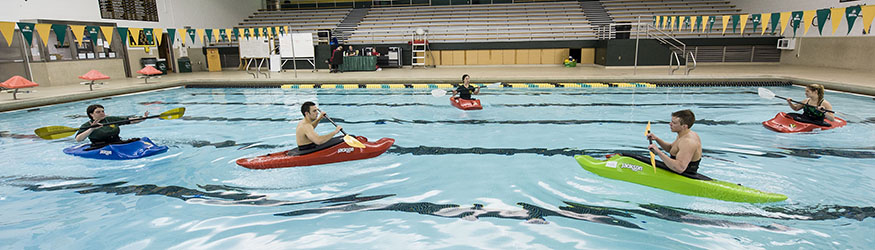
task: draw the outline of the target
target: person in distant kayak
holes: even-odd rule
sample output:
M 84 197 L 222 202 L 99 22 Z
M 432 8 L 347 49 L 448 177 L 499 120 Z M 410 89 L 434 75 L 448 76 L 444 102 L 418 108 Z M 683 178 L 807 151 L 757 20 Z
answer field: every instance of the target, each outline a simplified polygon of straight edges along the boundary
M 652 133 L 648 133 L 646 136 L 648 140 L 654 140 L 658 143 L 649 145 L 648 149 L 658 155 L 662 162 L 657 161 L 656 165 L 684 176 L 697 179 L 711 179 L 703 175 L 697 173 L 702 155 L 702 148 L 700 138 L 697 133 L 692 131 L 691 128 L 696 120 L 693 112 L 688 109 L 677 111 L 671 114 L 671 121 L 669 124 L 671 131 L 677 133 L 677 139 L 669 144 Z M 670 155 L 666 155 L 660 148 L 669 152 Z M 649 159 L 638 159 L 644 162 L 649 162 Z
M 103 106 L 98 104 L 94 104 L 87 107 L 86 111 L 90 121 L 81 125 L 79 130 L 78 130 L 75 138 L 77 142 L 80 142 L 87 138 L 92 142 L 92 148 L 100 146 L 101 147 L 110 144 L 125 143 L 131 141 L 122 141 L 119 136 L 120 130 L 118 125 L 127 124 L 132 124 L 142 122 L 142 117 L 133 117 L 107 116 Z M 121 123 L 104 126 L 101 124 L 111 123 L 120 121 L 126 121 Z M 149 111 L 146 111 L 143 117 L 149 116 Z M 97 127 L 90 128 L 95 125 L 97 125 Z M 136 140 L 139 138 L 136 138 L 131 140 Z
M 299 151 L 304 151 L 314 149 L 332 139 L 342 128 L 341 126 L 337 126 L 332 133 L 321 135 L 315 132 L 315 128 L 321 120 L 325 117 L 325 113 L 320 111 L 313 102 L 307 101 L 301 107 L 301 111 L 305 118 L 299 122 L 296 128 L 296 140 Z
M 461 99 L 469 100 L 473 100 L 475 99 L 471 97 L 472 94 L 477 95 L 475 94 L 479 94 L 480 88 L 481 87 L 477 87 L 471 86 L 469 81 L 470 79 L 469 75 L 465 74 L 462 76 L 463 84 L 459 86 L 456 90 L 453 90 L 453 96 L 452 94 L 453 99 L 458 94 Z
M 805 94 L 807 98 L 801 102 L 808 105 L 794 103 L 791 98 L 787 98 L 787 101 L 790 107 L 795 111 L 803 109 L 803 114 L 794 113 L 790 113 L 787 115 L 799 122 L 809 123 L 827 127 L 832 126 L 824 120 L 836 121 L 834 115 L 825 111 L 833 108 L 829 102 L 824 99 L 824 87 L 819 84 L 811 84 L 806 87 Z

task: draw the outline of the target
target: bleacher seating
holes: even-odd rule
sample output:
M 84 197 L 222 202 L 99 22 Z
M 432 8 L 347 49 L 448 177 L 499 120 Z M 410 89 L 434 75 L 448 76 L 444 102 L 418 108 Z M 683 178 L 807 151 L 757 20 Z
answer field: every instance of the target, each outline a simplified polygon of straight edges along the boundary
M 349 38 L 348 43 L 402 43 L 411 40 L 410 33 L 419 28 L 427 30 L 430 42 L 502 41 L 549 40 L 579 40 L 596 38 L 594 28 L 586 18 L 579 3 L 574 0 L 564 2 L 548 2 L 534 3 L 463 5 L 372 8 L 359 24 Z
M 249 28 L 279 26 L 289 26 L 292 31 L 297 32 L 305 32 L 316 33 L 316 30 L 323 29 L 334 29 L 344 19 L 351 9 L 321 9 L 319 10 L 292 10 L 270 11 L 258 11 L 248 18 L 244 19 L 236 28 Z
M 653 23 L 653 16 L 678 16 L 682 17 L 691 16 L 716 16 L 715 23 L 711 29 L 707 29 L 708 24 L 703 22 L 706 27 L 706 31 L 702 32 L 702 28 L 692 31 L 688 25 L 683 29 L 679 30 L 675 28 L 671 31 L 667 28 L 663 28 L 662 30 L 677 37 L 691 38 L 692 37 L 737 37 L 742 36 L 738 33 L 731 34 L 731 23 L 727 28 L 727 34 L 723 35 L 722 16 L 727 15 L 732 15 L 747 14 L 741 12 L 742 10 L 738 8 L 729 1 L 692 0 L 601 0 L 602 5 L 615 23 L 627 22 L 634 23 L 640 19 L 642 22 Z M 761 30 L 755 30 L 749 19 L 745 27 L 745 36 L 759 36 Z M 691 20 L 692 25 L 695 25 L 695 20 Z

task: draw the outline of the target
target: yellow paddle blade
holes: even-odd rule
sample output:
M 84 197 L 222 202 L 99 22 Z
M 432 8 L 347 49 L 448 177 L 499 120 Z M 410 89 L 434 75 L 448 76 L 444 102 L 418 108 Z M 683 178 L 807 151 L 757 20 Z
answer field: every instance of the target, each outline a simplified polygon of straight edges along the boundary
M 650 161 L 655 173 L 655 168 L 656 170 L 655 163 L 655 156 L 653 152 L 649 150 L 648 150 L 650 154 Z M 649 120 L 646 128 L 645 135 L 649 134 L 650 132 L 651 123 Z M 652 144 L 652 141 L 651 142 Z
M 63 126 L 48 126 L 46 127 L 39 128 L 33 131 L 37 136 L 43 139 L 50 140 L 58 139 L 70 136 L 76 133 L 79 129 Z
M 651 124 L 649 120 L 648 123 L 646 127 L 645 135 L 649 134 L 650 132 Z
M 183 116 L 185 111 L 185 107 L 179 107 L 181 108 L 177 108 L 169 110 L 160 114 L 159 117 L 161 119 L 168 120 L 173 119 L 177 119 Z
M 344 142 L 350 146 L 352 147 L 359 148 L 364 148 L 366 147 L 363 143 L 359 141 L 355 138 L 349 135 L 347 135 L 343 137 Z

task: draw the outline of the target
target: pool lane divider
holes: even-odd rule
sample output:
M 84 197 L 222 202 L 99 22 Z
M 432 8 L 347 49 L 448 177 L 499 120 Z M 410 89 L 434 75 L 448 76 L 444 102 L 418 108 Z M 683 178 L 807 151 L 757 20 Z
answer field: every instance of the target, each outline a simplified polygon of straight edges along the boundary
M 286 84 L 281 86 L 281 89 L 372 89 L 400 89 L 404 88 L 421 89 L 452 89 L 458 85 L 452 84 Z M 613 87 L 620 88 L 654 88 L 660 86 L 652 83 L 502 83 L 501 88 L 535 88 L 539 89 L 558 88 L 609 88 Z M 472 85 L 482 87 L 488 85 L 484 83 L 472 83 Z

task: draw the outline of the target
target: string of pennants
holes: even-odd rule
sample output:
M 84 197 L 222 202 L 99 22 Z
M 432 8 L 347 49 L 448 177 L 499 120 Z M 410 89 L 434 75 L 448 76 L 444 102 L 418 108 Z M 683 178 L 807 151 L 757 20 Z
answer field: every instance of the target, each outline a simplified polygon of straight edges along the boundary
M 767 29 L 771 26 L 771 34 L 784 35 L 789 22 L 795 36 L 798 27 L 804 27 L 803 35 L 808 33 L 809 29 L 816 20 L 819 34 L 822 35 L 827 20 L 831 20 L 832 28 L 832 34 L 836 33 L 844 19 L 848 24 L 848 29 L 846 35 L 850 33 L 858 17 L 863 19 L 863 31 L 868 34 L 875 15 L 875 5 L 857 6 L 838 8 L 828 8 L 815 10 L 754 14 L 745 14 L 714 16 L 653 16 L 653 25 L 661 29 L 672 31 L 676 30 L 680 31 L 688 29 L 692 32 L 700 30 L 704 33 L 711 30 L 719 17 L 722 25 L 722 34 L 727 34 L 727 29 L 731 23 L 731 34 L 743 34 L 749 19 L 755 31 L 760 28 L 760 35 L 764 35 Z M 740 25 L 740 33 L 736 28 Z
M 187 36 L 192 42 L 201 41 L 213 41 L 230 40 L 231 35 L 238 40 L 240 36 L 247 37 L 273 37 L 279 34 L 284 34 L 291 31 L 290 27 L 286 26 L 247 28 L 210 29 L 138 28 L 103 26 L 96 26 L 53 24 L 45 24 L 21 22 L 0 22 L 0 33 L 5 39 L 7 46 L 12 46 L 15 27 L 17 26 L 28 46 L 33 46 L 34 32 L 38 34 L 44 46 L 48 44 L 50 32 L 54 32 L 59 43 L 63 45 L 67 38 L 67 29 L 71 30 L 74 36 L 74 41 L 80 44 L 87 38 L 96 44 L 98 38 L 102 36 L 108 43 L 112 42 L 114 32 L 118 34 L 123 45 L 127 42 L 128 34 L 135 40 L 139 40 L 141 32 L 149 42 L 156 38 L 156 46 L 160 43 L 166 30 L 169 41 L 175 41 L 178 33 L 184 34 L 180 38 L 182 43 L 186 43 Z

